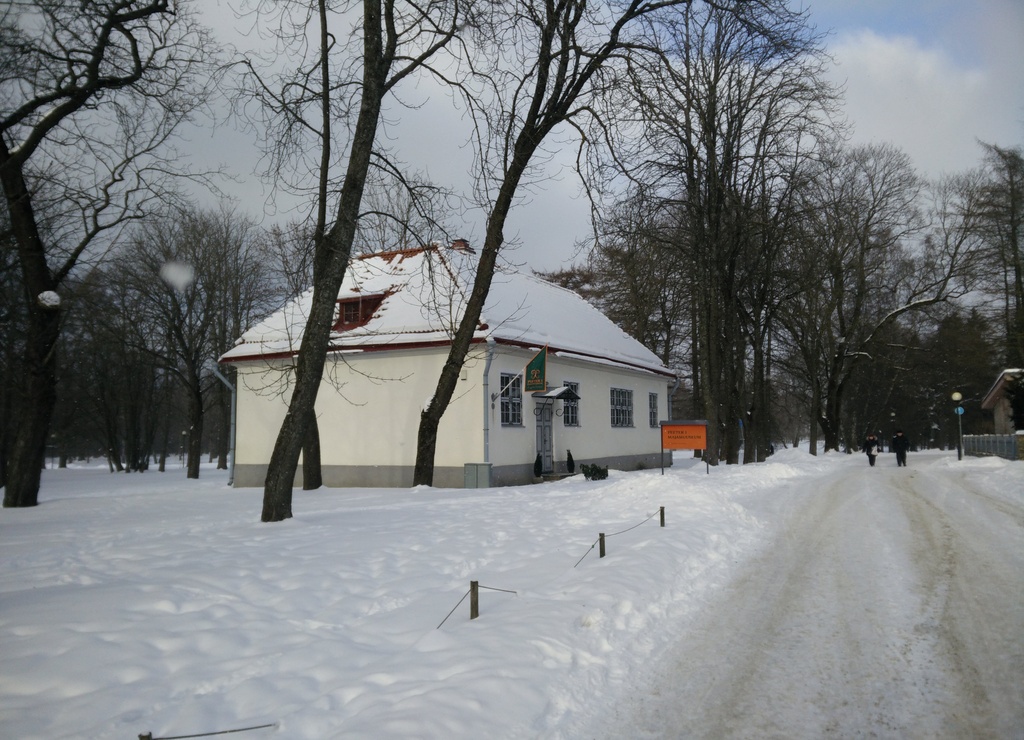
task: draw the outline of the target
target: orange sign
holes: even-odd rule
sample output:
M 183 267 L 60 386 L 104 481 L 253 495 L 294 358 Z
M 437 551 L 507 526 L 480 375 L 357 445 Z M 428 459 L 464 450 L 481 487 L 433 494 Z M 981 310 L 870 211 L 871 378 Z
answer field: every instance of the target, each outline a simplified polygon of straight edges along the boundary
M 703 450 L 707 448 L 707 421 L 690 421 L 688 422 L 661 422 L 662 448 L 668 450 Z

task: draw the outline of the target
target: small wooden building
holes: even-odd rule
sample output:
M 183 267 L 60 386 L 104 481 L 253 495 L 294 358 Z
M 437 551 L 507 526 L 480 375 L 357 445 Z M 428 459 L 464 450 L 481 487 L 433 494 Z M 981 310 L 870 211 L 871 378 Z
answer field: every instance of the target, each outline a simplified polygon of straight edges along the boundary
M 1024 369 L 1007 369 L 1002 371 L 993 385 L 982 400 L 982 409 L 989 410 L 993 412 L 995 434 L 1015 434 L 1010 401 L 1007 392 L 1008 387 L 1015 379 L 1024 375 Z

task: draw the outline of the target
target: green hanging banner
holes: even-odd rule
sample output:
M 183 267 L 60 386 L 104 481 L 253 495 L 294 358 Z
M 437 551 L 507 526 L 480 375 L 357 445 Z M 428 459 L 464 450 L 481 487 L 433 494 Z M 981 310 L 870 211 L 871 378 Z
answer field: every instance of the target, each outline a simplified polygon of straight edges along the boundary
M 524 375 L 525 377 L 525 386 L 524 391 L 529 392 L 546 391 L 546 363 L 547 345 L 527 364 Z

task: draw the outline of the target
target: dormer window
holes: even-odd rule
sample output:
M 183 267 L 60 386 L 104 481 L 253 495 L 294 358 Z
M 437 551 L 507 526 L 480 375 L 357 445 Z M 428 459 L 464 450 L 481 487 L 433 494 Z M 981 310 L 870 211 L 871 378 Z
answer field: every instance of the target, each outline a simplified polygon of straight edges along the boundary
M 371 295 L 337 300 L 337 308 L 335 321 L 333 327 L 333 331 L 345 331 L 360 327 L 368 323 L 384 299 L 385 295 Z

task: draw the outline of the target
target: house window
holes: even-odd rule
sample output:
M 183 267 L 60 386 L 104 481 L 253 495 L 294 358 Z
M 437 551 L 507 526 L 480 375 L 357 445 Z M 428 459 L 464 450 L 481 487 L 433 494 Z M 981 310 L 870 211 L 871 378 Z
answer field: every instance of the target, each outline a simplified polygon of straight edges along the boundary
M 359 323 L 362 317 L 362 302 L 349 301 L 341 304 L 339 312 L 340 323 L 345 324 L 355 324 Z
M 563 399 L 563 424 L 567 427 L 577 427 L 580 425 L 579 420 L 579 403 L 578 399 Z M 564 380 L 563 385 L 571 390 L 577 397 L 579 393 L 579 383 Z
M 522 376 L 518 374 L 512 374 L 502 373 L 500 377 L 501 388 L 500 397 L 500 418 L 502 426 L 522 426 Z
M 658 393 L 649 393 L 649 426 L 654 428 L 659 426 L 658 399 Z
M 633 427 L 633 392 L 630 390 L 615 388 L 611 388 L 610 393 L 611 427 Z
M 383 301 L 385 295 L 377 295 L 373 296 L 361 296 L 356 298 L 344 299 L 337 301 L 337 309 L 335 321 L 333 327 L 333 331 L 344 331 L 353 329 L 368 323 Z

